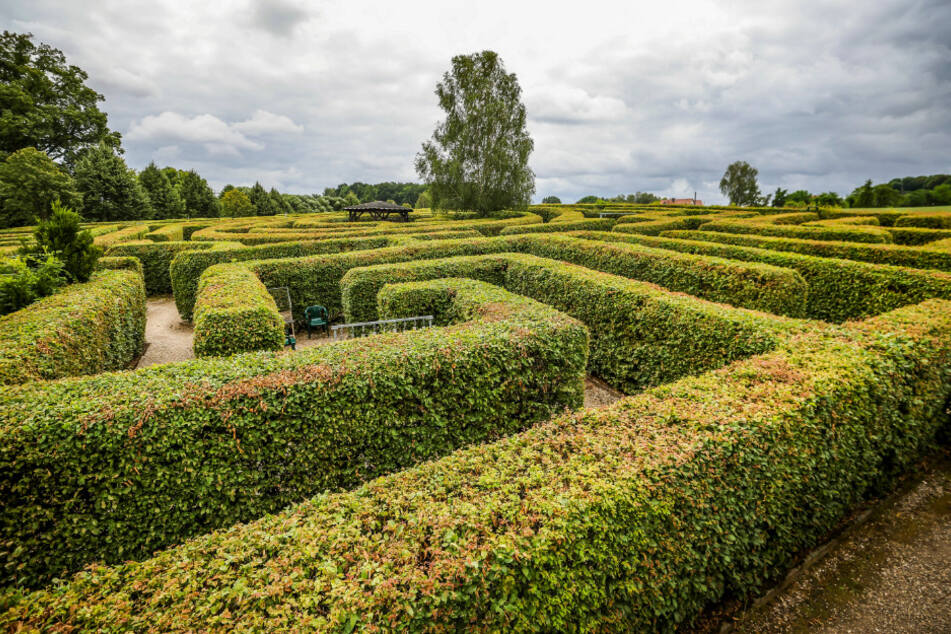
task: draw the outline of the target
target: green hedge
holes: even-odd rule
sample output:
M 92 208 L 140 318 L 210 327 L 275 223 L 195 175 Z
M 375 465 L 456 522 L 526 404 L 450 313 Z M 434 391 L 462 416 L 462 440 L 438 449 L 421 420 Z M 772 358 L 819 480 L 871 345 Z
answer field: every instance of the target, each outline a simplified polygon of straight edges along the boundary
M 654 285 L 530 255 L 498 254 L 388 264 L 352 269 L 341 280 L 341 293 L 347 322 L 366 321 L 386 317 L 377 310 L 378 291 L 387 283 L 434 279 L 444 277 L 465 277 L 489 282 L 556 308 L 583 322 L 590 329 L 591 339 L 588 371 L 601 377 L 618 389 L 630 393 L 690 374 L 695 374 L 774 348 L 780 336 L 799 326 L 799 322 L 716 304 L 685 295 L 671 293 Z
M 543 224 L 537 224 L 506 226 L 500 231 L 498 235 L 509 235 L 531 233 L 550 233 L 579 230 L 610 230 L 614 225 L 616 221 L 612 218 L 600 218 L 598 219 L 586 219 L 570 222 L 558 222 L 557 219 L 551 222 Z
M 96 262 L 96 270 L 129 270 L 137 273 L 144 278 L 144 269 L 141 260 L 135 257 L 129 256 L 104 256 L 98 258 Z
M 284 321 L 279 313 L 274 299 L 257 277 L 246 268 L 238 265 L 222 264 L 211 267 L 203 274 L 199 284 L 198 300 L 195 305 L 193 348 L 197 357 L 220 356 L 259 350 L 282 350 L 285 340 Z
M 91 568 L 66 584 L 34 593 L 6 592 L 4 622 L 12 627 L 43 629 L 197 631 L 674 631 L 724 597 L 752 597 L 781 576 L 797 554 L 813 547 L 863 500 L 932 445 L 936 429 L 946 423 L 951 384 L 951 303 L 935 301 L 887 314 L 851 329 L 837 328 L 795 338 L 779 350 L 625 399 L 612 407 L 559 418 L 494 443 L 468 447 L 443 458 L 374 481 L 354 491 L 317 497 L 277 514 L 193 540 L 141 562 Z
M 839 258 L 905 267 L 951 271 L 951 254 L 931 247 L 926 248 L 912 247 L 890 244 L 873 244 L 804 240 L 753 235 L 723 233 L 704 231 L 669 231 L 663 233 L 661 237 L 714 242 L 755 247 L 780 251 L 789 251 L 803 254 L 829 258 Z
M 183 225 L 178 223 L 163 226 L 147 233 L 144 238 L 157 242 L 179 242 L 185 240 L 184 236 Z
M 680 216 L 680 217 L 660 219 L 641 222 L 620 224 L 614 227 L 614 231 L 632 233 L 639 233 L 647 235 L 656 235 L 663 231 L 678 229 L 695 229 L 706 222 L 710 222 L 710 218 L 702 217 Z
M 808 284 L 807 299 L 804 312 L 806 317 L 836 322 L 867 317 L 932 298 L 951 298 L 951 276 L 947 273 L 812 256 L 741 246 L 662 237 L 642 236 L 612 232 L 581 232 L 579 236 L 584 238 L 631 242 L 660 249 L 752 262 L 761 262 L 797 271 Z
M 262 353 L 195 360 L 125 372 L 5 388 L 0 415 L 0 486 L 5 504 L 0 508 L 0 575 L 6 584 L 34 585 L 93 561 L 113 562 L 142 557 L 194 535 L 272 513 L 323 490 L 350 487 L 374 477 L 443 455 L 459 446 L 498 439 L 582 403 L 588 332 L 579 322 L 537 302 L 467 280 L 441 286 L 472 320 L 447 327 L 361 338 L 284 354 Z
M 887 231 L 878 227 L 855 226 L 811 226 L 789 225 L 772 225 L 760 222 L 728 220 L 720 220 L 702 224 L 702 230 L 731 233 L 748 234 L 817 240 L 828 240 L 873 243 L 889 243 L 893 241 L 891 234 Z
M 951 213 L 945 212 L 938 212 L 936 213 L 919 213 L 906 215 L 897 219 L 894 224 L 895 227 L 919 227 L 935 229 L 951 229 Z
M 881 224 L 878 218 L 874 216 L 848 216 L 844 217 L 832 218 L 813 221 L 806 223 L 807 226 L 830 226 L 853 225 L 879 225 Z
M 765 215 L 761 215 L 751 220 L 751 222 L 764 223 L 779 225 L 797 225 L 812 221 L 817 221 L 821 218 L 819 214 L 812 212 L 793 212 L 789 213 L 785 213 Z
M 892 237 L 894 242 L 901 245 L 917 246 L 926 245 L 931 242 L 951 238 L 951 230 L 911 227 L 888 227 L 887 230 Z
M 172 290 L 170 271 L 170 263 L 178 253 L 185 251 L 241 247 L 238 243 L 192 242 L 188 241 L 165 242 L 137 241 L 115 245 L 109 248 L 105 253 L 109 256 L 133 256 L 142 262 L 146 287 L 148 295 L 157 295 L 170 294 Z
M 339 284 L 346 272 L 353 268 L 379 264 L 456 256 L 509 252 L 528 253 L 626 277 L 656 283 L 668 289 L 738 306 L 798 317 L 806 302 L 806 282 L 793 271 L 770 266 L 699 257 L 642 247 L 585 240 L 554 234 L 538 235 L 529 234 L 474 240 L 449 240 L 398 247 L 321 256 L 254 261 L 247 264 L 262 280 L 267 287 L 285 286 L 289 288 L 297 319 L 301 318 L 304 307 L 314 304 L 324 305 L 332 315 L 341 315 L 343 308 Z
M 89 282 L 69 285 L 19 311 L 0 317 L 0 384 L 9 385 L 126 368 L 142 352 L 145 326 L 145 293 L 141 275 L 136 272 L 123 270 L 103 270 L 94 274 Z
M 143 224 L 139 225 L 134 225 L 115 231 L 94 237 L 94 243 L 108 249 L 110 246 L 124 242 L 143 239 L 149 231 L 148 225 Z

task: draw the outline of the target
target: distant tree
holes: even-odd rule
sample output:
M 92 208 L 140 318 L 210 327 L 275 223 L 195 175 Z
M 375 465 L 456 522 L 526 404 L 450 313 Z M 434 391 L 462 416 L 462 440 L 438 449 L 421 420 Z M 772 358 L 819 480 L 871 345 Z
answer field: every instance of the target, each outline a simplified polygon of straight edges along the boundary
M 360 200 L 356 194 L 352 191 L 349 191 L 344 198 L 344 206 L 347 207 L 356 205 L 360 204 Z
M 242 191 L 238 189 L 233 188 L 224 194 L 220 200 L 220 213 L 222 217 L 243 217 L 255 215 L 255 209 L 249 197 Z
M 812 201 L 813 195 L 806 190 L 797 190 L 787 195 L 786 200 L 787 203 L 796 203 L 804 206 Z
M 879 184 L 872 188 L 874 199 L 873 207 L 890 207 L 899 205 L 901 201 L 902 197 L 901 193 L 891 187 L 887 184 Z
M 761 195 L 757 182 L 758 170 L 744 161 L 737 161 L 729 165 L 722 178 L 719 185 L 721 193 L 728 197 L 731 205 L 748 206 L 756 204 Z
M 936 186 L 932 191 L 932 204 L 939 205 L 951 205 L 951 183 L 947 183 Z
M 432 208 L 432 199 L 430 194 L 428 190 L 424 190 L 418 197 L 415 203 L 415 208 L 419 209 L 422 208 Z
M 575 204 L 592 204 L 596 203 L 600 200 L 598 196 L 588 195 L 578 200 Z
M 255 209 L 255 214 L 259 216 L 273 216 L 277 211 L 273 209 L 272 202 L 267 191 L 259 182 L 255 182 L 254 186 L 250 189 L 249 196 L 251 202 Z
M 19 150 L 9 155 L 0 165 L 0 208 L 2 212 L 0 219 L 0 228 L 30 225 L 38 219 L 45 219 L 49 217 L 53 202 L 58 199 L 69 206 L 81 203 L 81 198 L 75 187 L 73 179 L 44 153 L 31 147 Z
M 875 198 L 871 179 L 868 179 L 862 186 L 856 189 L 846 198 L 850 208 L 866 208 L 873 207 L 875 202 Z
M 637 192 L 634 196 L 633 201 L 628 201 L 638 204 L 649 204 L 660 200 L 660 198 L 652 193 L 642 192 Z
M 556 196 L 548 196 L 542 199 L 542 204 L 561 204 L 561 199 Z
M 213 191 L 205 179 L 193 170 L 178 172 L 176 186 L 185 206 L 185 216 L 190 217 L 219 217 L 218 201 Z
M 227 192 L 235 189 L 235 186 L 231 184 L 226 184 L 219 193 L 218 195 L 219 201 Z
M 148 219 L 153 214 L 148 195 L 141 185 L 134 171 L 127 166 L 123 158 L 116 154 L 112 146 L 101 144 L 84 152 L 76 162 L 74 174 L 77 189 L 82 196 L 81 214 L 87 221 L 110 221 Z
M 72 281 L 81 282 L 88 281 L 102 252 L 102 248 L 94 244 L 94 239 L 90 231 L 81 229 L 81 217 L 71 210 L 62 206 L 58 200 L 53 202 L 49 218 L 38 223 L 33 233 L 34 243 L 30 245 L 21 247 L 20 252 L 42 263 L 50 254 L 63 263 L 65 272 Z
M 506 73 L 501 59 L 491 50 L 471 55 L 459 55 L 452 58 L 452 70 L 444 74 L 435 91 L 446 118 L 437 125 L 431 141 L 426 141 L 416 159 L 416 171 L 428 185 L 436 208 L 473 210 L 483 215 L 506 208 L 518 209 L 527 207 L 535 190 L 534 175 L 527 163 L 534 144 L 526 128 L 526 112 L 521 100 L 521 89 L 515 75 Z
M 185 214 L 185 207 L 177 189 L 171 183 L 163 171 L 159 168 L 152 162 L 138 174 L 139 182 L 148 195 L 151 205 L 153 218 L 163 219 L 174 218 L 182 218 Z
M 773 195 L 772 206 L 777 208 L 781 208 L 785 206 L 788 194 L 787 190 L 777 187 L 776 191 Z
M 106 114 L 98 109 L 97 103 L 103 100 L 103 96 L 85 85 L 88 75 L 76 66 L 68 65 L 62 52 L 45 44 L 34 44 L 31 34 L 20 34 L 4 31 L 0 41 L 0 159 L 24 147 L 34 147 L 55 160 L 71 165 L 84 150 L 103 144 L 113 149 L 120 148 L 120 135 L 108 129 Z
M 271 207 L 275 213 L 281 213 L 279 214 L 291 213 L 293 210 L 276 188 L 272 188 L 268 194 L 270 201 Z
M 829 207 L 841 207 L 844 203 L 843 199 L 835 192 L 824 192 L 814 197 L 820 206 Z

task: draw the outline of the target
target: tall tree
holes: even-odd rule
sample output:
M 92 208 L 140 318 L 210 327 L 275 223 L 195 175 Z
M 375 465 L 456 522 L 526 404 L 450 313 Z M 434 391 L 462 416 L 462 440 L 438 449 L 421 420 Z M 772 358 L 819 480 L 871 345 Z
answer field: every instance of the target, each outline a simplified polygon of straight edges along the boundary
M 777 187 L 777 188 L 773 196 L 772 206 L 777 208 L 781 208 L 785 206 L 788 194 L 788 190 Z
M 139 181 L 149 197 L 154 218 L 164 219 L 171 218 L 179 218 L 185 215 L 184 204 L 178 192 L 172 185 L 164 173 L 152 162 L 138 174 Z
M 105 221 L 147 219 L 152 215 L 151 205 L 147 194 L 139 182 L 134 171 L 127 166 L 123 158 L 116 154 L 112 147 L 105 144 L 100 145 L 85 151 L 76 163 L 74 173 L 77 189 L 82 196 L 81 214 L 86 220 Z
M 222 217 L 243 217 L 255 215 L 255 209 L 248 196 L 243 191 L 233 188 L 224 193 L 220 200 L 220 212 Z
M 188 171 L 179 171 L 177 175 L 177 188 L 185 207 L 185 215 L 189 217 L 219 217 L 219 207 L 217 198 L 206 180 L 193 170 Z
M 761 197 L 757 181 L 758 170 L 744 161 L 736 161 L 728 166 L 719 184 L 721 193 L 728 197 L 731 205 L 746 206 L 757 204 Z
M 32 147 L 19 150 L 9 155 L 0 165 L 0 208 L 2 212 L 0 223 L 1 228 L 31 225 L 38 218 L 42 220 L 49 217 L 52 205 L 57 199 L 70 206 L 81 204 L 81 198 L 70 175 L 58 166 L 44 153 Z
M 31 34 L 20 34 L 4 31 L 0 39 L 0 140 L 0 159 L 24 147 L 34 147 L 56 160 L 72 165 L 83 151 L 103 143 L 114 149 L 120 148 L 120 135 L 108 129 L 106 115 L 96 105 L 105 98 L 84 84 L 89 76 L 77 66 L 68 65 L 62 52 L 45 44 L 34 44 Z
M 249 197 L 253 206 L 254 206 L 256 215 L 261 216 L 270 216 L 276 214 L 272 207 L 272 202 L 267 191 L 259 182 L 255 182 L 254 186 L 250 189 Z
M 293 210 L 290 205 L 278 191 L 276 188 L 272 188 L 268 194 L 270 201 L 271 208 L 275 214 L 291 213 Z
M 535 190 L 534 174 L 527 164 L 534 144 L 526 129 L 526 112 L 521 100 L 521 89 L 515 75 L 507 73 L 499 56 L 490 50 L 475 54 L 455 56 L 452 60 L 452 68 L 437 85 L 435 93 L 447 117 L 437 125 L 431 140 L 424 143 L 416 159 L 416 169 L 421 178 L 428 184 L 435 208 L 474 210 L 482 214 L 507 208 L 523 208 L 528 205 Z

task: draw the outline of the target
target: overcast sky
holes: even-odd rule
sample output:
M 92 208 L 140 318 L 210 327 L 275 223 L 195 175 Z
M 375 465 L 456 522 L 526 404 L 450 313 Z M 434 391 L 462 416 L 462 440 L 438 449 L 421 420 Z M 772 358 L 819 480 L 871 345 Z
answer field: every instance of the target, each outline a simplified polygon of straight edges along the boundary
M 213 185 L 262 183 L 293 193 L 312 193 L 345 181 L 416 180 L 412 159 L 441 116 L 433 90 L 453 55 L 493 49 L 519 78 L 536 146 L 530 162 L 536 174 L 536 200 L 553 193 L 568 202 L 590 193 L 608 195 L 641 191 L 722 202 L 717 185 L 727 163 L 744 159 L 759 169 L 761 187 L 847 192 L 865 180 L 951 171 L 951 0 L 814 1 L 802 0 L 707 2 L 701 0 L 542 2 L 504 0 L 403 2 L 351 0 L 134 1 L 128 0 L 0 0 L 0 19 L 7 30 L 31 32 L 89 73 L 89 84 L 104 95 L 111 127 L 122 133 L 128 163 L 139 170 L 150 162 L 198 170 Z

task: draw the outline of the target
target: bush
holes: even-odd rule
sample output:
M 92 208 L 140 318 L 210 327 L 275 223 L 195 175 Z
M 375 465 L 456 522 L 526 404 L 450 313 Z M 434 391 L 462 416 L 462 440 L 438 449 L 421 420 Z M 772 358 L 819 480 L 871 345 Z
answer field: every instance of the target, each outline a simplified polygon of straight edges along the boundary
M 505 227 L 500 231 L 498 235 L 509 235 L 531 233 L 548 233 L 578 230 L 610 230 L 614 225 L 616 220 L 612 218 L 590 219 L 584 219 L 571 222 L 558 222 L 557 217 L 554 221 L 543 224 L 517 225 Z
M 807 255 L 829 258 L 836 258 L 923 269 L 936 269 L 951 272 L 951 254 L 934 249 L 931 244 L 926 248 L 901 246 L 892 244 L 873 244 L 804 240 L 753 235 L 735 234 L 704 231 L 669 231 L 663 233 L 661 237 L 688 240 L 697 240 L 754 247 L 779 251 L 789 251 Z
M 951 238 L 951 230 L 936 229 L 913 227 L 888 227 L 887 230 L 892 237 L 894 242 L 901 245 L 916 246 L 926 245 L 931 242 Z
M 102 248 L 93 244 L 94 239 L 91 233 L 80 229 L 80 216 L 71 210 L 61 206 L 58 201 L 54 201 L 49 219 L 40 221 L 33 232 L 33 245 L 25 246 L 20 250 L 25 256 L 45 258 L 48 253 L 63 263 L 63 270 L 72 281 L 86 282 L 95 269 L 96 260 L 102 253 Z
M 685 295 L 671 293 L 654 285 L 530 255 L 498 254 L 387 264 L 351 269 L 340 282 L 343 305 L 347 322 L 368 321 L 386 317 L 377 311 L 377 294 L 388 283 L 455 277 L 464 277 L 492 283 L 560 310 L 584 323 L 591 332 L 588 372 L 599 376 L 620 390 L 630 393 L 690 374 L 695 374 L 774 348 L 781 335 L 800 326 L 798 322 L 716 304 Z
M 800 552 L 810 549 L 861 501 L 932 445 L 936 429 L 946 422 L 951 383 L 951 302 L 931 301 L 850 328 L 833 328 L 794 338 L 777 351 L 629 398 L 608 408 L 562 417 L 490 444 L 467 447 L 441 459 L 381 478 L 350 492 L 319 496 L 282 512 L 166 550 L 143 562 L 94 567 L 62 586 L 30 594 L 6 593 L 4 621 L 28 629 L 106 630 L 120 623 L 125 630 L 386 631 L 673 631 L 723 597 L 747 598 L 775 581 Z
M 6 260 L 0 268 L 0 315 L 4 315 L 24 308 L 38 299 L 48 296 L 66 283 L 63 262 L 48 254 L 44 260 L 35 259 L 28 263 L 18 258 Z
M 113 245 L 123 242 L 142 239 L 149 233 L 149 226 L 142 224 L 140 225 L 133 225 L 119 230 L 96 236 L 94 240 L 95 244 L 104 248 L 108 248 Z
M 141 353 L 144 339 L 145 315 L 145 295 L 141 275 L 128 271 L 109 270 L 95 273 L 89 282 L 72 285 L 23 309 L 0 318 L 0 384 L 6 385 L 124 369 Z
M 761 235 L 803 239 L 843 241 L 871 243 L 889 243 L 893 241 L 889 232 L 881 228 L 860 226 L 825 226 L 773 225 L 749 221 L 727 220 L 719 220 L 702 225 L 701 229 L 705 231 L 712 231 L 743 234 L 757 234 Z
M 651 220 L 640 222 L 634 222 L 630 221 L 617 225 L 613 231 L 632 233 L 638 233 L 646 235 L 656 235 L 663 231 L 678 229 L 695 229 L 704 223 L 710 221 L 709 218 L 682 216 L 682 217 Z
M 141 260 L 135 257 L 129 256 L 102 256 L 97 261 L 97 270 L 128 270 L 133 271 L 144 277 L 144 269 Z
M 807 227 L 812 225 L 819 226 L 859 225 L 873 225 L 877 226 L 881 224 L 879 220 L 876 216 L 847 216 L 845 217 L 840 217 L 813 221 L 806 223 Z
M 5 496 L 0 512 L 0 543 L 17 545 L 0 549 L 0 568 L 4 583 L 36 585 L 94 560 L 112 562 L 140 558 L 199 533 L 262 516 L 324 490 L 350 487 L 376 476 L 441 456 L 460 446 L 497 439 L 582 403 L 588 332 L 580 323 L 536 302 L 467 280 L 443 287 L 473 320 L 450 326 L 350 340 L 285 354 L 263 353 L 198 360 L 65 381 L 29 384 L 4 391 L 0 432 L 0 486 Z
M 184 225 L 180 223 L 175 223 L 160 227 L 146 234 L 145 238 L 154 242 L 179 242 L 185 240 L 184 235 Z
M 110 256 L 130 256 L 139 259 L 143 266 L 146 288 L 148 295 L 157 295 L 170 294 L 172 290 L 170 267 L 172 261 L 176 255 L 184 251 L 232 248 L 240 247 L 239 243 L 195 242 L 187 241 L 165 242 L 135 241 L 111 246 L 105 253 Z
M 812 221 L 818 221 L 820 217 L 819 213 L 809 212 L 796 212 L 792 213 L 770 214 L 759 215 L 749 221 L 759 223 L 765 223 L 779 225 L 797 225 Z
M 278 310 L 274 299 L 257 277 L 246 268 L 237 265 L 221 264 L 212 267 L 205 271 L 199 284 L 198 298 L 196 303 L 193 347 L 197 357 L 220 356 L 258 350 L 281 350 L 285 341 L 284 322 Z
M 937 213 L 919 213 L 906 215 L 897 219 L 894 224 L 895 227 L 918 227 L 936 229 L 951 229 L 951 213 L 945 212 Z
M 612 232 L 583 232 L 578 237 L 630 242 L 656 248 L 743 261 L 767 263 L 799 272 L 808 285 L 805 317 L 835 322 L 867 317 L 932 298 L 951 298 L 951 276 L 945 273 L 804 255 L 749 247 L 660 237 L 642 236 Z

